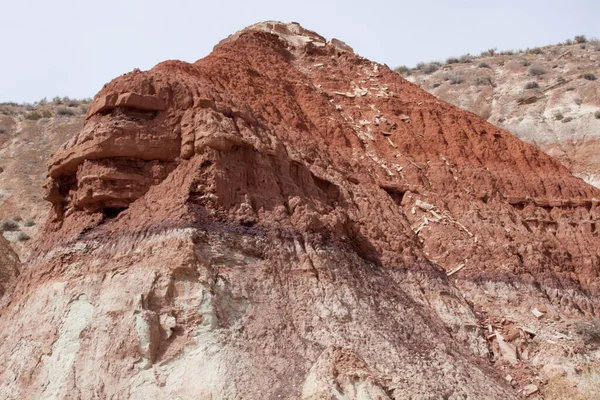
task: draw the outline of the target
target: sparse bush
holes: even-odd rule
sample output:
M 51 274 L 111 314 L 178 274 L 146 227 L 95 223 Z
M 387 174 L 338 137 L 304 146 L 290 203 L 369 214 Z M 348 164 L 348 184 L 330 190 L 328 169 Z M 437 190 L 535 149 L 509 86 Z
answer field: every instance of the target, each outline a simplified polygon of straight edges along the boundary
M 456 85 L 457 85 L 463 82 L 464 81 L 462 77 L 458 75 L 453 75 L 455 76 L 451 76 L 450 79 L 449 78 L 451 84 Z
M 421 71 L 426 74 L 430 74 L 440 69 L 441 65 L 439 62 L 431 62 L 429 63 L 420 63 L 415 67 Z
M 403 65 L 395 68 L 394 69 L 395 72 L 401 75 L 405 76 L 410 75 L 410 70 L 407 66 Z
M 39 112 L 33 111 L 32 112 L 25 114 L 24 117 L 27 120 L 37 120 L 43 117 L 42 116 Z
M 17 240 L 20 241 L 25 241 L 30 240 L 29 234 L 28 236 L 25 232 L 19 232 L 19 234 L 17 236 Z
M 451 57 L 446 60 L 446 64 L 455 64 L 460 63 L 460 60 L 458 58 L 454 57 Z
M 584 79 L 592 81 L 597 79 L 595 75 L 592 73 L 584 73 L 582 76 Z
M 583 103 L 583 98 L 577 97 L 579 98 L 574 99 L 575 104 L 580 105 Z
M 2 223 L 0 223 L 0 230 L 3 231 L 18 231 L 19 227 L 18 223 L 12 220 L 7 219 L 7 220 L 2 221 Z
M 566 81 L 566 79 L 561 75 L 562 76 L 558 76 L 556 80 L 557 82 L 558 83 L 562 83 Z
M 508 55 L 510 56 L 515 54 L 514 50 L 506 50 L 501 53 L 504 55 Z
M 62 98 L 59 96 L 55 96 L 52 100 L 53 103 L 58 105 L 61 104 L 62 104 Z
M 43 110 L 42 113 L 42 118 L 50 118 L 52 117 L 52 113 L 51 112 L 47 110 Z
M 441 83 L 439 82 L 437 82 L 432 85 L 433 88 L 437 88 L 437 87 L 441 86 Z
M 539 76 L 545 74 L 546 72 L 543 68 L 535 66 L 534 67 L 530 67 L 528 71 L 530 75 L 535 76 Z
M 67 103 L 66 103 L 68 107 L 78 107 L 79 105 L 79 101 L 75 100 L 71 100 Z
M 596 119 L 600 119 L 600 110 L 596 110 L 598 111 L 595 111 L 594 115 Z
M 65 107 L 59 107 L 58 109 L 57 107 L 56 113 L 61 116 L 71 116 L 75 115 L 75 111 L 69 108 Z
M 564 44 L 567 45 L 571 45 L 573 44 L 573 40 L 569 39 L 565 40 Z
M 537 47 L 530 49 L 527 51 L 531 54 L 533 54 L 538 55 L 543 53 L 543 50 L 541 48 Z
M 477 76 L 475 80 L 476 85 L 480 86 L 481 85 L 492 85 L 491 77 L 487 76 Z
M 539 88 L 539 84 L 537 82 L 533 81 L 526 83 L 525 88 L 526 89 L 534 89 Z
M 490 56 L 494 56 L 496 54 L 497 50 L 496 48 L 491 48 L 486 51 L 481 53 L 482 56 L 486 56 L 484 55 Z
M 40 106 L 43 106 L 47 104 L 48 102 L 46 97 L 42 98 L 38 103 Z
M 562 120 L 563 123 L 567 123 L 573 121 L 573 117 L 567 117 L 563 119 Z
M 572 91 L 576 89 L 573 87 L 568 87 L 564 90 L 568 91 Z
M 481 62 L 478 64 L 478 68 L 486 68 L 491 69 L 490 65 L 484 62 Z
M 554 116 L 555 120 L 562 120 L 564 118 L 563 114 L 559 111 L 558 111 L 554 113 Z
M 576 333 L 580 335 L 586 345 L 599 346 L 600 344 L 600 321 L 596 319 L 592 320 L 593 321 L 580 322 L 575 325 L 575 329 Z
M 13 216 L 12 220 L 15 221 L 19 222 L 22 221 L 22 217 L 20 215 L 17 215 Z
M 574 37 L 574 41 L 577 43 L 586 43 L 587 41 L 587 39 L 585 35 L 578 35 Z
M 521 61 L 521 65 L 524 66 L 530 66 L 531 64 L 531 62 L 530 61 L 526 59 L 522 59 Z
M 31 227 L 35 225 L 35 222 L 31 219 L 29 219 L 25 221 L 24 224 L 25 227 Z
M 6 129 L 2 128 L 0 128 L 0 135 L 7 133 Z
M 473 61 L 473 57 L 469 54 L 465 54 L 461 56 L 460 57 L 459 59 L 461 63 L 471 63 Z

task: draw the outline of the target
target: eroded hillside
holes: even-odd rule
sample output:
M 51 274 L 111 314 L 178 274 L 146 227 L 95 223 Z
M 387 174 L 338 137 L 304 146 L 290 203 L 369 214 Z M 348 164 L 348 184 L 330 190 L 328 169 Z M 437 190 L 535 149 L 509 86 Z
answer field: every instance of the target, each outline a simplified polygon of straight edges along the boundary
M 572 175 L 560 162 L 492 124 L 430 95 L 383 65 L 362 58 L 341 40 L 327 39 L 294 23 L 265 22 L 250 27 L 222 41 L 209 56 L 194 63 L 166 61 L 147 71 L 134 70 L 104 85 L 87 111 L 83 128 L 50 156 L 44 198 L 52 205 L 42 231 L 0 313 L 0 394 L 4 398 L 84 397 L 117 398 L 268 398 L 339 399 L 472 398 L 590 398 L 598 388 L 598 345 L 596 334 L 600 293 L 599 190 Z
M 537 146 L 545 152 L 558 159 L 576 175 L 593 185 L 600 187 L 600 41 L 587 41 L 584 37 L 577 37 L 577 41 L 514 52 L 499 52 L 492 50 L 475 57 L 469 55 L 448 59 L 446 63 L 423 63 L 415 70 L 401 72 L 410 80 L 441 99 L 473 112 L 522 139 Z

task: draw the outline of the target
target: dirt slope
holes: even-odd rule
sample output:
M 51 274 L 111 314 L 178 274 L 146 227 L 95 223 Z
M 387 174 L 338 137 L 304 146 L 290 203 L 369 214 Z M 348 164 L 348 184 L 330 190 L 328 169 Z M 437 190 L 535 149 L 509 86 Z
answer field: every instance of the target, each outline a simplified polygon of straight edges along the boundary
M 137 70 L 111 81 L 95 96 L 82 129 L 50 158 L 45 198 L 53 204 L 48 221 L 0 318 L 0 357 L 7 367 L 0 374 L 0 393 L 7 398 L 39 397 L 188 398 L 372 398 L 486 398 L 551 397 L 555 389 L 583 399 L 595 390 L 598 363 L 597 344 L 581 327 L 586 318 L 598 318 L 600 255 L 598 232 L 600 191 L 572 175 L 560 162 L 479 118 L 435 98 L 384 66 L 357 56 L 344 42 L 326 39 L 295 24 L 264 22 L 222 41 L 209 56 L 192 64 L 170 60 L 144 72 Z M 35 317 L 36 329 L 26 329 Z
M 44 224 L 50 206 L 43 198 L 43 183 L 46 175 L 48 159 L 59 147 L 83 127 L 85 108 L 90 104 L 83 100 L 57 99 L 53 102 L 44 102 L 33 105 L 22 105 L 11 103 L 0 103 L 0 222 L 9 221 L 17 226 L 3 231 L 4 237 L 10 241 L 11 245 L 24 259 L 28 256 L 32 241 L 37 235 Z

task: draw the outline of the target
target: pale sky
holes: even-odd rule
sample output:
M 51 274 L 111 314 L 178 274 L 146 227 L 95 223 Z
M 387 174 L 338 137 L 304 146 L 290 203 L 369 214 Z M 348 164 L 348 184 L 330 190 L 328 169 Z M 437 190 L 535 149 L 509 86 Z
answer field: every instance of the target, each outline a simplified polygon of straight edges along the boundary
M 190 1 L 178 0 L 103 0 L 97 1 L 49 0 L 0 0 L 0 101 L 32 102 L 45 97 L 49 99 L 57 95 L 78 98 L 91 97 L 108 81 L 135 68 L 145 70 L 166 59 L 177 59 L 192 62 L 207 55 L 218 41 L 251 24 L 266 20 L 295 21 L 329 39 L 335 37 L 346 42 L 360 55 L 392 67 L 403 65 L 413 66 L 420 61 L 442 60 L 467 53 L 477 54 L 490 48 L 502 50 L 532 47 L 560 42 L 579 34 L 594 37 L 600 37 L 600 0 L 501 0 L 491 1 L 457 0 L 366 1 L 338 0 L 333 1 L 233 0 Z

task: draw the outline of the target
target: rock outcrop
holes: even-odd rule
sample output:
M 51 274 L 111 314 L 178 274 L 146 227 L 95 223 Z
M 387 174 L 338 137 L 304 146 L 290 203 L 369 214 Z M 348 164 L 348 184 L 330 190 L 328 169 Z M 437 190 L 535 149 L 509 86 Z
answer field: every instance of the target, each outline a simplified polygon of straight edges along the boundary
M 551 157 L 470 113 L 436 99 L 386 67 L 357 56 L 344 42 L 328 40 L 295 24 L 265 22 L 246 29 L 221 42 L 209 56 L 192 64 L 172 60 L 116 78 L 99 92 L 89 110 L 85 126 L 50 159 L 46 191 L 53 208 L 44 232 L 0 316 L 0 357 L 6 366 L 0 373 L 0 393 L 4 398 L 49 397 L 174 398 L 473 398 L 508 399 L 530 383 L 539 367 L 528 361 L 546 355 L 530 336 L 520 334 L 517 325 L 539 333 L 550 328 L 529 311 L 532 305 L 563 318 L 598 317 L 600 263 L 598 189 L 584 183 Z M 517 378 L 509 383 L 494 365 L 504 365 Z M 514 359 L 505 360 L 506 349 L 515 349 Z

